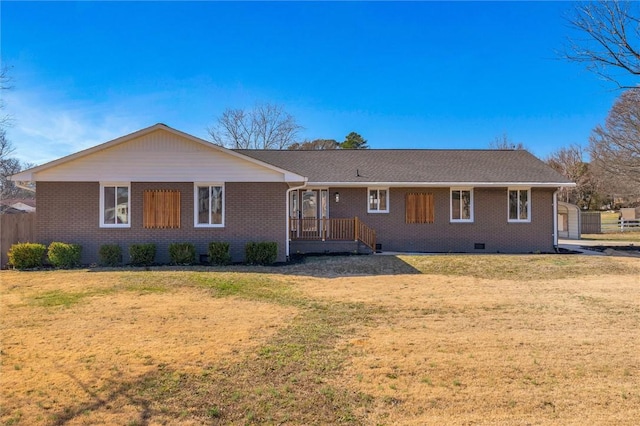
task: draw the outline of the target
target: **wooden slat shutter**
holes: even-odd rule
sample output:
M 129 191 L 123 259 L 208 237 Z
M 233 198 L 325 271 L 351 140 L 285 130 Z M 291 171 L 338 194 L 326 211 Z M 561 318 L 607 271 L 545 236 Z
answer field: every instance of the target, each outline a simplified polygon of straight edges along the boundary
M 143 192 L 143 228 L 180 228 L 180 191 L 176 190 L 148 190 Z
M 407 193 L 405 198 L 406 218 L 406 223 L 434 223 L 434 211 L 433 194 L 429 193 Z

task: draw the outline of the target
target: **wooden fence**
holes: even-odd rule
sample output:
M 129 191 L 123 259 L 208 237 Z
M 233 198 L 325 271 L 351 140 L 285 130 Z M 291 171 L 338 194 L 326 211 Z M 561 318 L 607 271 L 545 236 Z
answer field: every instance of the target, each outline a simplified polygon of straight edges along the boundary
M 602 232 L 601 223 L 601 212 L 581 212 L 581 234 L 598 234 Z
M 595 234 L 621 232 L 625 232 L 640 231 L 640 219 L 631 220 L 622 218 L 617 214 L 604 214 L 600 212 L 581 212 L 581 234 Z
M 15 214 L 0 214 L 0 267 L 4 268 L 8 261 L 7 252 L 13 244 L 20 242 L 33 242 L 35 237 L 35 218 L 36 213 L 19 213 Z

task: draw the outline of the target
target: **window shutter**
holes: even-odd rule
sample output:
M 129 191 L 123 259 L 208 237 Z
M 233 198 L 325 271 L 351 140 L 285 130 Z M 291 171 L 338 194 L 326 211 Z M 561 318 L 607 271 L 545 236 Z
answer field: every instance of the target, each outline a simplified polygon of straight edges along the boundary
M 143 192 L 143 228 L 180 228 L 180 191 L 176 190 L 148 190 Z
M 406 223 L 434 223 L 434 211 L 433 194 L 429 193 L 407 193 L 405 198 L 406 200 L 405 204 L 406 212 Z

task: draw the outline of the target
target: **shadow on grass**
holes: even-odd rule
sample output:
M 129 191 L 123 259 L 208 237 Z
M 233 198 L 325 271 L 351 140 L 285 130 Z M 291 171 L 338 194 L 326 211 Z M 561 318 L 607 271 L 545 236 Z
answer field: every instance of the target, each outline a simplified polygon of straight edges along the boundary
M 306 256 L 298 258 L 291 262 L 274 265 L 254 265 L 238 264 L 223 266 L 195 265 L 186 266 L 166 265 L 159 265 L 144 267 L 125 266 L 121 267 L 100 267 L 87 269 L 89 272 L 156 271 L 183 271 L 206 272 L 232 272 L 269 273 L 289 275 L 297 275 L 314 277 L 363 276 L 412 274 L 421 274 L 422 272 L 398 257 L 390 255 L 382 256 L 360 255 L 323 255 L 319 256 Z
M 135 418 L 129 419 L 129 424 L 146 425 L 152 417 L 153 411 L 151 407 L 152 403 L 150 400 L 140 395 L 141 385 L 151 380 L 159 373 L 153 372 L 137 378 L 131 381 L 117 382 L 113 380 L 109 380 L 105 390 L 104 395 L 100 395 L 92 390 L 72 373 L 67 374 L 86 394 L 90 396 L 90 400 L 77 405 L 64 407 L 61 411 L 51 414 L 51 425 L 64 425 L 76 419 L 86 417 L 97 412 L 106 411 L 113 413 L 118 413 L 118 405 L 127 405 L 135 407 L 139 413 Z
M 382 256 L 360 255 L 348 255 L 346 256 L 308 256 L 304 257 L 302 262 L 289 265 L 281 268 L 282 273 L 318 277 L 327 277 L 356 275 L 365 276 L 388 275 L 420 274 L 423 273 L 397 256 L 388 255 Z

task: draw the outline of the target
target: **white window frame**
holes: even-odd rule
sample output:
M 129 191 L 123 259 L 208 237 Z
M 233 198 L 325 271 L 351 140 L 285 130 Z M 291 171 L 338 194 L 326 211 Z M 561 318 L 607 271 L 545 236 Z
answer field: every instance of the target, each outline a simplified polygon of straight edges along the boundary
M 368 187 L 367 190 L 366 203 L 367 201 L 367 213 L 389 213 L 390 204 L 389 206 L 390 191 L 388 187 Z M 371 209 L 370 198 L 369 200 L 371 191 L 377 191 L 377 199 L 380 200 L 380 191 L 386 191 L 386 210 L 375 209 Z
M 531 223 L 532 208 L 531 188 L 516 187 L 510 187 L 507 191 L 507 214 L 508 222 L 513 223 Z M 518 210 L 517 219 L 512 219 L 510 216 L 510 191 L 518 191 L 518 204 L 517 202 Z M 523 190 L 527 192 L 527 219 L 520 219 L 520 194 Z
M 472 187 L 451 187 L 450 190 L 450 222 L 455 223 L 474 223 L 474 191 Z M 470 194 L 470 216 L 468 219 L 464 218 L 453 218 L 453 192 L 459 192 L 462 191 L 468 191 Z
M 225 212 L 226 200 L 225 198 L 226 194 L 225 187 L 224 183 L 218 182 L 195 182 L 194 185 L 194 228 L 223 228 L 225 225 Z M 199 210 L 198 201 L 198 187 L 209 187 L 209 191 L 211 191 L 211 187 L 216 187 L 214 186 L 221 187 L 222 193 L 222 213 L 222 220 L 220 224 L 214 224 L 208 223 L 206 224 L 198 223 L 198 214 Z M 209 213 L 211 210 L 211 195 L 209 198 Z
M 99 228 L 131 228 L 131 186 L 130 182 L 100 182 L 99 207 Z M 115 187 L 116 189 L 115 193 L 117 198 L 117 187 L 126 187 L 128 191 L 127 210 L 127 223 L 123 224 L 109 224 L 105 223 L 104 208 L 105 208 L 104 189 L 108 187 Z

